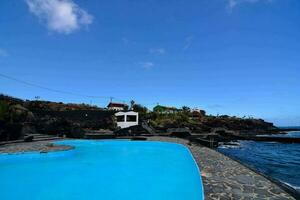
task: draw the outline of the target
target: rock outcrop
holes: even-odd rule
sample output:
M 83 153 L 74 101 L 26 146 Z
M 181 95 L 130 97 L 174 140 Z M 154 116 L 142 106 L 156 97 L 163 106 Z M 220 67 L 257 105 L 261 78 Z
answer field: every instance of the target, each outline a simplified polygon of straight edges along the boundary
M 67 104 L 45 101 L 26 101 L 8 96 L 0 95 L 0 141 L 21 139 L 28 135 L 36 133 L 51 135 L 65 136 L 72 138 L 83 138 L 85 133 L 84 129 L 91 129 L 95 130 L 100 129 L 114 129 L 113 113 L 97 107 L 84 104 Z

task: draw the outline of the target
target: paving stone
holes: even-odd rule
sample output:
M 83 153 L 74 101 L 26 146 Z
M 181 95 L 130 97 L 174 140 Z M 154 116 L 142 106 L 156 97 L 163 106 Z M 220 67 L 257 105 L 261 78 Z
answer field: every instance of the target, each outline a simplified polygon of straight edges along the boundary
M 53 151 L 61 151 L 73 149 L 74 147 L 66 145 L 57 145 L 52 143 L 48 141 L 37 141 L 35 142 L 17 143 L 2 145 L 0 147 L 0 153 L 20 153 L 37 151 L 43 153 L 45 153 Z
M 178 139 L 166 137 L 149 137 L 148 140 L 176 142 L 186 145 L 192 153 L 202 173 L 202 179 L 204 187 L 205 198 L 206 200 L 223 199 L 245 200 L 256 199 L 271 199 L 291 200 L 295 198 L 285 192 L 277 185 L 267 179 L 228 157 L 212 149 L 207 148 L 200 145 L 193 144 L 192 146 L 187 145 L 187 141 L 182 139 Z

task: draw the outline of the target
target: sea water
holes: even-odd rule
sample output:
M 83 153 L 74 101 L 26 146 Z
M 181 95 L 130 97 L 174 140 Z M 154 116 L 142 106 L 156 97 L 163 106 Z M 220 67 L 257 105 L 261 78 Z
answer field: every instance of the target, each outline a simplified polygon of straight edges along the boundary
M 217 150 L 227 155 L 239 160 L 244 163 L 271 177 L 287 184 L 300 192 L 300 144 L 292 144 L 272 142 L 243 141 L 239 141 L 239 146 L 220 146 Z M 285 135 L 280 135 L 280 137 L 300 137 L 300 131 L 292 131 Z

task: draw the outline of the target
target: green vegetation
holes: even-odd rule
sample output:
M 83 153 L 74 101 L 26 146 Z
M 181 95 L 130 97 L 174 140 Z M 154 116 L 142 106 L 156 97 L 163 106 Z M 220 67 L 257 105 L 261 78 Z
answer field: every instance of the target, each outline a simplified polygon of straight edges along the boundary
M 154 127 L 161 128 L 166 127 L 164 128 L 179 127 L 188 127 L 192 125 L 198 124 L 205 115 L 205 112 L 191 111 L 190 107 L 184 106 L 180 109 L 175 108 L 173 107 L 169 107 L 157 105 L 153 110 L 155 111 L 151 114 L 150 120 L 150 124 Z
M 170 107 L 158 105 L 154 107 L 153 110 L 155 113 L 175 113 L 180 111 L 180 110 L 174 107 Z
M 204 110 L 192 109 L 184 105 L 181 109 L 171 107 L 161 106 L 157 106 L 154 108 L 154 112 L 150 113 L 148 118 L 150 123 L 154 128 L 158 129 L 177 128 L 181 128 L 185 127 L 189 128 L 192 132 L 201 133 L 206 132 L 210 132 L 214 129 L 219 128 L 236 131 L 248 131 L 252 133 L 258 132 L 263 133 L 264 131 L 268 131 L 276 129 L 272 123 L 268 123 L 261 119 L 245 118 L 246 117 L 240 118 L 238 117 L 225 115 L 219 116 L 206 115 L 206 113 Z

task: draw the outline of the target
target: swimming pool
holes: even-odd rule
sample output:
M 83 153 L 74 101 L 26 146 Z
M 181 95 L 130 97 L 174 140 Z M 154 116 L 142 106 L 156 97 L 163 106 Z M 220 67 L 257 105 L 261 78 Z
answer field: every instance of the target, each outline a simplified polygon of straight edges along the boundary
M 204 198 L 201 177 L 197 166 L 190 152 L 185 146 L 173 143 L 140 141 L 67 140 L 56 143 L 76 146 L 74 150 L 58 152 L 53 152 L 45 154 L 35 153 L 31 153 L 8 155 L 0 155 L 0 194 L 1 200 L 115 200 L 199 200 Z

